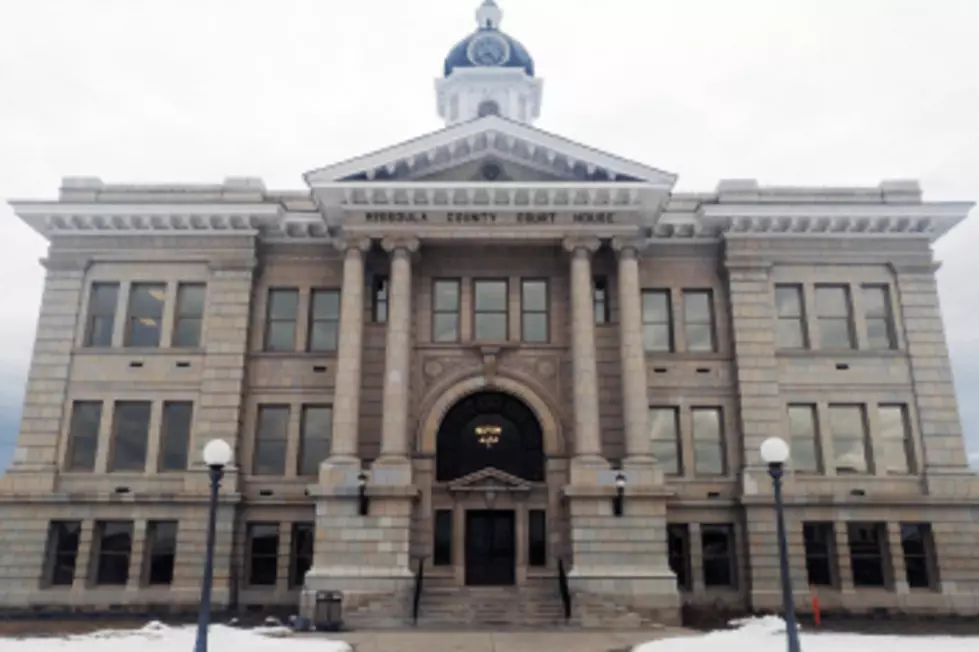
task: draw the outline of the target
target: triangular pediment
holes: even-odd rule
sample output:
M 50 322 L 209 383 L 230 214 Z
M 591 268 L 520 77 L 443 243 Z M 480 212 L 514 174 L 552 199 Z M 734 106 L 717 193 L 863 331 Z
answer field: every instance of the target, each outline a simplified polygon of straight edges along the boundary
M 459 478 L 448 483 L 449 491 L 525 491 L 530 489 L 530 483 L 523 479 L 492 467 L 488 467 Z
M 666 190 L 671 189 L 677 178 L 673 174 L 595 149 L 522 123 L 515 122 L 498 116 L 488 116 L 445 128 L 405 142 L 306 173 L 305 180 L 313 188 L 345 182 L 368 181 L 494 181 L 482 175 L 482 166 L 489 162 L 499 163 L 503 173 L 513 178 L 496 181 L 589 182 L 604 183 L 611 182 L 644 183 Z

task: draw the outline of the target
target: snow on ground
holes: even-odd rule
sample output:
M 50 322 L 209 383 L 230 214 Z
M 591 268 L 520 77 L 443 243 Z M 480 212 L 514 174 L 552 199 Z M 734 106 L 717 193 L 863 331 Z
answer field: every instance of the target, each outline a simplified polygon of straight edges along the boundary
M 168 627 L 159 623 L 151 623 L 139 630 L 108 630 L 87 635 L 58 638 L 0 639 L 0 651 L 9 652 L 192 652 L 196 636 L 196 627 Z M 212 625 L 209 631 L 209 652 L 281 652 L 286 648 L 291 652 L 351 652 L 352 648 L 347 643 L 329 640 L 318 636 L 299 637 L 283 642 L 283 636 L 291 636 L 290 630 L 282 627 L 247 630 L 218 625 Z
M 701 636 L 675 638 L 649 642 L 635 647 L 633 652 L 715 652 L 719 651 L 740 652 L 785 652 L 786 644 L 784 623 L 779 617 L 766 617 L 741 621 L 739 629 L 716 631 Z M 801 634 L 800 640 L 802 652 L 920 652 L 925 649 L 929 652 L 976 652 L 979 648 L 979 637 L 887 636 L 829 633 L 807 630 Z

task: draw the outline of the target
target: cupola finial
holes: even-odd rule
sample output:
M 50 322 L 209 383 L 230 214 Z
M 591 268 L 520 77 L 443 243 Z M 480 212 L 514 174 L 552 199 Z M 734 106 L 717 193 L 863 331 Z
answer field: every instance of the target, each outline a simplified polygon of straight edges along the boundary
M 483 2 L 477 10 L 476 14 L 478 25 L 480 29 L 498 29 L 502 18 L 502 11 L 494 0 L 483 0 Z

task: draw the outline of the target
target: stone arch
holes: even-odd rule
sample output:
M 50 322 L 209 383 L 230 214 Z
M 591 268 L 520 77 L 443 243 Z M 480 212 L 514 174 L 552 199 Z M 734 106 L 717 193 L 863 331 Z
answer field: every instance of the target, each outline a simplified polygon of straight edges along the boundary
M 496 391 L 511 395 L 525 403 L 535 415 L 541 427 L 545 456 L 562 455 L 565 451 L 564 441 L 556 413 L 538 391 L 521 381 L 506 376 L 495 376 L 489 381 L 483 374 L 458 380 L 439 393 L 433 403 L 421 413 L 425 415 L 420 422 L 420 430 L 416 450 L 421 453 L 434 455 L 436 451 L 436 442 L 439 428 L 448 410 L 465 398 L 476 393 L 486 391 Z

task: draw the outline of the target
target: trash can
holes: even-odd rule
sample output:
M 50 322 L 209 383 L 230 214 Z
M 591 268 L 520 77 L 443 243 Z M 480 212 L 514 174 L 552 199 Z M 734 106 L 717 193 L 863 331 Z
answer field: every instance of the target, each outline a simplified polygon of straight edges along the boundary
M 335 591 L 318 591 L 316 594 L 315 607 L 313 621 L 314 628 L 319 631 L 339 631 L 342 626 L 342 605 L 343 597 L 341 592 Z

